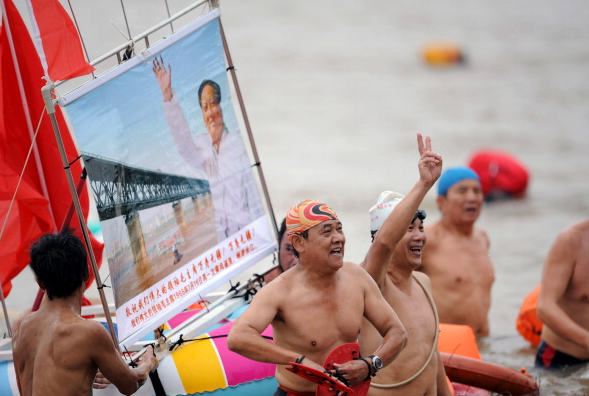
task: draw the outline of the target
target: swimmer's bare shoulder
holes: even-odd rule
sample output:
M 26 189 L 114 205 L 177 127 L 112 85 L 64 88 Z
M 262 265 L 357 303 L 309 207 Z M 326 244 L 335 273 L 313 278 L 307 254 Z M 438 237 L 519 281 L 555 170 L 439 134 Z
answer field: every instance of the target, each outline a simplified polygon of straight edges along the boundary
M 475 228 L 475 232 L 478 238 L 479 238 L 488 250 L 490 247 L 490 239 L 486 231 L 480 228 Z
M 353 283 L 363 284 L 372 283 L 373 279 L 372 278 L 361 265 L 351 262 L 345 262 L 344 265 L 340 271 L 348 277 L 346 281 Z

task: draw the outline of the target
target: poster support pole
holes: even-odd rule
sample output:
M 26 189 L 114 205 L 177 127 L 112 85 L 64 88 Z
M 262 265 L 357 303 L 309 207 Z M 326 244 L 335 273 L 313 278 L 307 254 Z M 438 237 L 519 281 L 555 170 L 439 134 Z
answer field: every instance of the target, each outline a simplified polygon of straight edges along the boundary
M 106 319 L 110 334 L 117 349 L 120 354 L 120 349 L 117 337 L 112 320 L 105 294 L 103 288 L 104 288 L 99 273 L 87 226 L 84 220 L 84 216 L 74 182 L 61 136 L 55 114 L 55 103 L 52 97 L 52 92 L 54 87 L 52 83 L 48 83 L 41 89 L 47 113 L 50 117 L 51 123 L 54 131 L 62 162 L 67 179 L 76 213 L 78 218 L 90 260 Z

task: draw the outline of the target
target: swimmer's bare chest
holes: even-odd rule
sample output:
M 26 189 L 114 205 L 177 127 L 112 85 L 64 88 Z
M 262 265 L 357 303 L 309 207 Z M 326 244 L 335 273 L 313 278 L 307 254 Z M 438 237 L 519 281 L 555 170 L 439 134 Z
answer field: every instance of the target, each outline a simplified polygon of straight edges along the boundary
M 283 308 L 273 323 L 275 336 L 287 342 L 291 347 L 295 346 L 303 350 L 312 351 L 331 347 L 350 342 L 356 342 L 361 327 L 363 312 L 363 302 L 349 297 L 339 299 L 335 298 L 307 298 L 295 304 L 290 303 Z

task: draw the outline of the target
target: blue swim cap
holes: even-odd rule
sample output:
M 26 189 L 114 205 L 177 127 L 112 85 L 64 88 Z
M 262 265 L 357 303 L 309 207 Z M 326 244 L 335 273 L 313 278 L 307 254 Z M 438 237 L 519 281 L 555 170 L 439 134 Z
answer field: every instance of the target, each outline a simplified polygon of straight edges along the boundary
M 445 195 L 450 187 L 463 180 L 468 179 L 474 179 L 480 182 L 479 176 L 471 169 L 467 167 L 461 166 L 450 168 L 443 172 L 438 182 L 438 195 Z

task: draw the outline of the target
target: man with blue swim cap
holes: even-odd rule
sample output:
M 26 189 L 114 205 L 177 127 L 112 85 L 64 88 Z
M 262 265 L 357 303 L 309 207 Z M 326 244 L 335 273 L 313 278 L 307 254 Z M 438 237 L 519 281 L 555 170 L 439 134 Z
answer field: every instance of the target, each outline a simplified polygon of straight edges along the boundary
M 494 268 L 489 256 L 490 240 L 485 231 L 474 226 L 481 212 L 484 198 L 479 177 L 471 168 L 459 166 L 444 170 L 438 181 L 438 196 L 436 201 L 441 214 L 440 220 L 426 228 L 427 244 L 423 253 L 421 270 L 430 276 L 435 301 L 441 322 L 445 323 L 469 325 L 478 338 L 489 335 L 488 313 L 491 302 L 491 290 L 494 280 Z
M 480 182 L 479 176 L 471 169 L 467 167 L 461 166 L 456 166 L 458 167 L 451 168 L 445 171 L 441 176 L 438 182 L 438 195 L 446 195 L 448 189 L 457 183 L 463 180 L 468 179 L 472 179 L 476 180 Z

